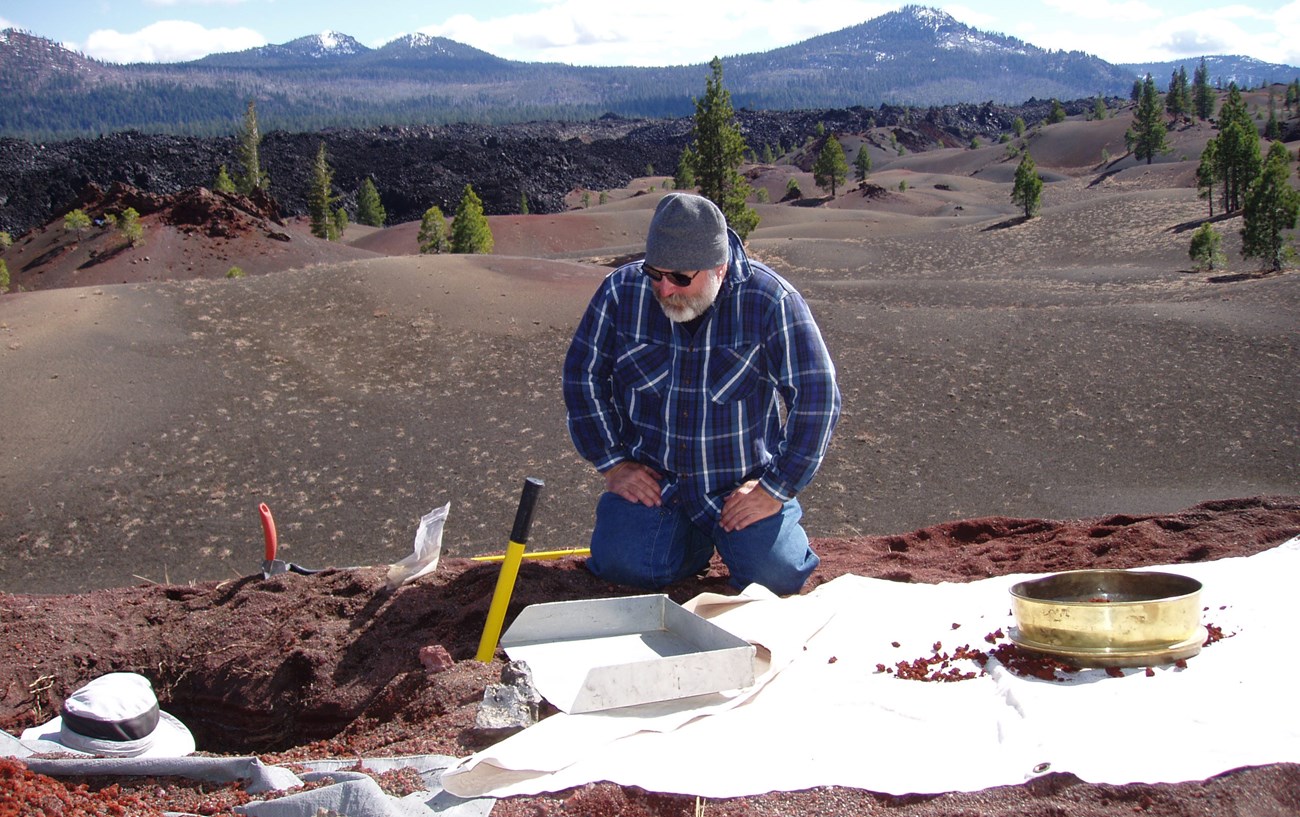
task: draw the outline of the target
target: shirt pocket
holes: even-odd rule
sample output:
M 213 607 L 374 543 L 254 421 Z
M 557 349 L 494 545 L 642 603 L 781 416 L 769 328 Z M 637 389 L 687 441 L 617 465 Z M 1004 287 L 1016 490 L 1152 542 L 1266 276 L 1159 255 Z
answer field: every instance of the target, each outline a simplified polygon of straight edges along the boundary
M 710 355 L 707 389 L 709 398 L 715 403 L 722 404 L 746 399 L 754 393 L 762 379 L 759 363 L 761 348 L 756 345 L 720 346 Z
M 645 395 L 662 395 L 666 390 L 671 362 L 668 348 L 658 344 L 639 343 L 631 346 L 624 350 L 615 361 L 613 374 L 615 383 L 622 392 L 628 390 Z

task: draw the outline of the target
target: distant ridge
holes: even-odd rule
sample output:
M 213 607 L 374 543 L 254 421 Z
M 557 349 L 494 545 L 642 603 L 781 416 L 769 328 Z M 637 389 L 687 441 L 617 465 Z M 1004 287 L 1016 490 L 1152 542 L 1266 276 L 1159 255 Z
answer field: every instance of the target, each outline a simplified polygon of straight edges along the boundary
M 199 65 L 214 66 L 261 67 L 286 64 L 297 65 L 304 61 L 319 62 L 334 60 L 344 60 L 371 50 L 352 37 L 337 32 L 327 31 L 320 34 L 301 37 L 283 44 L 273 44 L 237 52 L 210 55 L 193 62 Z
M 249 98 L 256 98 L 263 128 L 305 131 L 331 127 L 399 126 L 461 122 L 496 124 L 542 120 L 586 121 L 608 114 L 634 118 L 688 117 L 709 73 L 706 65 L 659 67 L 584 67 L 508 60 L 445 38 L 413 34 L 372 49 L 343 33 L 331 31 L 238 52 L 215 54 L 188 63 L 111 65 L 70 52 L 46 38 L 11 29 L 0 34 L 0 135 L 27 139 L 64 138 L 125 130 L 215 136 L 234 132 Z M 936 8 L 909 5 L 863 23 L 770 51 L 724 58 L 724 78 L 736 106 L 756 110 L 805 110 L 887 105 L 932 106 L 965 103 L 1019 104 L 1030 100 L 1128 97 L 1134 79 L 1149 71 L 1164 84 L 1176 63 L 1120 66 L 1082 52 L 1046 50 L 1012 37 L 971 28 Z M 1241 57 L 1209 57 L 1211 81 L 1255 86 L 1265 81 L 1290 82 L 1300 70 Z
M 1243 55 L 1213 56 L 1206 55 L 1205 61 L 1210 83 L 1216 87 L 1225 88 L 1231 83 L 1236 83 L 1239 88 L 1253 88 L 1267 83 L 1288 82 L 1300 76 L 1300 68 L 1282 64 L 1268 63 Z M 1149 73 L 1162 91 L 1167 90 L 1171 76 L 1180 67 L 1184 68 L 1189 79 L 1194 76 L 1194 71 L 1200 66 L 1201 57 L 1162 62 L 1125 64 L 1121 67 L 1129 71 L 1136 77 L 1143 77 Z

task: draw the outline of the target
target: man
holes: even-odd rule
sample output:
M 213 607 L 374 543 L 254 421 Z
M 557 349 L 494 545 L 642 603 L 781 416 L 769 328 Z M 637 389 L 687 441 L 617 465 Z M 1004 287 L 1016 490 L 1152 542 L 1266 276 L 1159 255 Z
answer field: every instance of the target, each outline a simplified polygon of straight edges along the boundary
M 781 595 L 797 593 L 819 562 L 800 523 L 802 512 L 795 495 L 809 483 L 822 461 L 841 407 L 834 369 L 819 331 L 800 293 L 767 266 L 747 258 L 739 238 L 727 228 L 722 212 L 707 198 L 673 192 L 661 199 L 650 224 L 644 261 L 623 265 L 601 283 L 576 331 L 564 364 L 564 391 L 570 432 L 578 451 L 605 476 L 606 489 L 598 503 L 588 568 L 608 581 L 656 590 L 706 569 L 715 548 L 729 568 L 731 583 L 739 589 L 756 582 Z

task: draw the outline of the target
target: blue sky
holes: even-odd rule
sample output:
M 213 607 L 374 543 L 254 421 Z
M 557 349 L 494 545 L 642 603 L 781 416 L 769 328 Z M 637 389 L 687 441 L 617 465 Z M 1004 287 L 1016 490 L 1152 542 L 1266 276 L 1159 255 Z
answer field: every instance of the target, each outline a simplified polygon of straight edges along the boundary
M 47 37 L 94 58 L 112 62 L 189 60 L 214 52 L 234 51 L 330 30 L 346 33 L 372 48 L 413 31 L 443 36 L 509 59 L 563 62 L 578 65 L 661 65 L 703 63 L 714 57 L 768 50 L 869 20 L 904 4 L 837 0 L 667 0 L 633 3 L 602 0 L 492 0 L 475 4 L 434 0 L 383 1 L 347 0 L 8 0 L 0 5 L 0 28 L 17 27 Z M 1265 61 L 1300 66 L 1300 0 L 1253 0 L 1248 4 L 1210 0 L 968 0 L 964 3 L 928 2 L 979 29 L 1010 35 L 1044 48 L 1082 50 L 1112 62 L 1146 62 L 1213 54 L 1245 54 Z

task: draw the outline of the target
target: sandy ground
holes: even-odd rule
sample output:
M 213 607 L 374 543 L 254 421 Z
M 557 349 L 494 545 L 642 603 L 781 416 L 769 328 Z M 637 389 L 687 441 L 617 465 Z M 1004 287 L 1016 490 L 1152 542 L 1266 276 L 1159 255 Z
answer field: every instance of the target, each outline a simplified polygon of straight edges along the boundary
M 180 583 L 248 574 L 261 560 L 257 503 L 272 507 L 288 559 L 313 567 L 391 563 L 409 553 L 420 514 L 451 501 L 444 543 L 455 556 L 502 549 L 524 478 L 539 477 L 547 486 L 533 532 L 538 548 L 585 546 L 598 482 L 567 441 L 558 372 L 569 337 L 609 258 L 635 251 L 661 190 L 562 215 L 501 218 L 497 256 L 472 257 L 401 255 L 409 225 L 369 234 L 359 241 L 400 255 L 339 261 L 270 274 L 68 288 L 6 295 L 0 301 L 0 416 L 0 590 L 60 593 L 148 581 Z M 907 216 L 889 202 L 921 195 L 893 192 L 880 208 L 758 206 L 764 220 L 748 242 L 752 253 L 782 271 L 809 298 L 836 362 L 846 407 L 825 465 L 803 497 L 810 533 L 822 537 L 903 532 L 945 520 L 992 514 L 1050 518 L 1173 511 L 1210 498 L 1296 493 L 1299 279 L 1293 274 L 1217 282 L 1215 273 L 1191 273 L 1185 247 L 1206 207 L 1189 188 L 1160 186 L 1181 173 L 1176 162 L 1047 184 L 1042 216 L 1022 223 L 1001 187 L 962 176 L 924 193 L 978 201 L 989 215 Z M 1217 222 L 1231 257 L 1240 218 Z M 1236 257 L 1231 272 L 1254 273 Z

